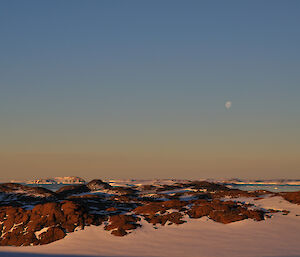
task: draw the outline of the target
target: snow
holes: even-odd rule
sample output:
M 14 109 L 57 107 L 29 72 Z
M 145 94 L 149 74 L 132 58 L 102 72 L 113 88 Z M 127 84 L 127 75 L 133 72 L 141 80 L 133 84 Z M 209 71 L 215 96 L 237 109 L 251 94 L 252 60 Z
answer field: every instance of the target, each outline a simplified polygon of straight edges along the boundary
M 46 228 L 42 228 L 40 231 L 36 231 L 35 234 L 35 235 L 38 239 L 42 233 L 46 232 L 49 228 L 50 227 L 44 227 Z
M 24 247 L 0 247 L 0 256 L 14 257 L 43 256 L 53 257 L 65 254 L 64 256 L 91 256 L 148 257 L 182 257 L 184 256 L 191 257 L 293 257 L 300 256 L 300 205 L 291 204 L 280 197 L 269 197 L 264 199 L 256 200 L 254 198 L 242 199 L 234 199 L 252 202 L 261 207 L 267 209 L 280 209 L 290 210 L 289 214 L 285 216 L 280 213 L 275 213 L 272 218 L 264 221 L 258 222 L 249 219 L 224 225 L 213 221 L 205 217 L 200 219 L 191 219 L 184 217 L 188 222 L 181 225 L 163 226 L 158 226 L 157 229 L 144 221 L 142 228 L 136 230 L 124 237 L 117 237 L 113 236 L 108 232 L 103 230 L 102 226 L 99 227 L 93 226 L 69 234 L 63 239 L 48 245 Z

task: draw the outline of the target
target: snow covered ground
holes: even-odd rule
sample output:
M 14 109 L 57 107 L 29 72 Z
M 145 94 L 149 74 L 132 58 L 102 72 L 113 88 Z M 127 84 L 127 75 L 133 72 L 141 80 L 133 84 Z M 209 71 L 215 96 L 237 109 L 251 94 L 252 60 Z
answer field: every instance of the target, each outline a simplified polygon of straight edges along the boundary
M 26 247 L 0 247 L 0 257 L 27 257 L 31 256 L 36 257 L 41 256 L 45 257 L 78 256 L 92 256 L 147 257 L 181 257 L 185 256 L 190 257 L 300 257 L 300 205 L 291 204 L 279 196 L 259 200 L 249 199 L 239 199 L 251 202 L 255 201 L 256 205 L 266 208 L 281 209 L 290 211 L 289 215 L 276 214 L 270 219 L 258 222 L 249 219 L 224 225 L 213 221 L 205 217 L 200 219 L 193 219 L 186 223 L 178 226 L 174 225 L 155 228 L 146 222 L 144 222 L 142 228 L 136 230 L 125 237 L 115 237 L 101 227 L 92 226 L 70 234 L 62 240 L 47 245 Z

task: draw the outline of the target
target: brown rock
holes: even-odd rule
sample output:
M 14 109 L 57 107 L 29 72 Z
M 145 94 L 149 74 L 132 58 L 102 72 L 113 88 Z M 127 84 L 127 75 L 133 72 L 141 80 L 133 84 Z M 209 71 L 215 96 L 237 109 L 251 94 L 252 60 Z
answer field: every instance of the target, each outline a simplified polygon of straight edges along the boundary
M 34 198 L 55 198 L 56 194 L 53 192 L 47 189 L 40 187 L 32 187 L 15 183 L 2 183 L 4 184 L 0 184 L 0 192 L 8 194 L 12 194 L 21 195 L 30 196 Z
M 111 186 L 107 183 L 102 181 L 103 180 L 97 179 L 95 179 L 91 181 L 86 185 L 91 191 L 103 190 L 106 189 L 110 189 L 113 187 Z
M 120 228 L 119 229 L 113 230 L 111 233 L 112 235 L 117 236 L 124 236 L 128 234 L 124 229 Z
M 56 191 L 57 196 L 60 198 L 64 198 L 71 195 L 76 194 L 84 193 L 86 192 L 90 192 L 90 189 L 85 185 L 80 184 L 82 185 L 78 185 L 64 186 L 60 188 L 60 189 Z
M 220 223 L 227 224 L 233 222 L 238 221 L 249 218 L 259 221 L 264 219 L 264 212 L 260 210 L 248 210 L 246 205 L 242 206 L 232 201 L 225 201 L 215 200 L 210 202 L 200 202 L 198 201 L 194 203 L 195 205 L 186 213 L 192 218 L 200 218 L 204 216 L 207 216 L 213 220 Z
M 182 224 L 186 222 L 182 220 L 181 220 L 183 216 L 184 215 L 178 212 L 173 212 L 168 214 L 162 215 L 155 215 L 153 216 L 148 219 L 148 222 L 153 224 L 153 225 L 157 224 L 161 224 L 164 225 L 169 221 L 171 223 L 178 224 Z
M 39 239 L 40 244 L 47 244 L 61 239 L 65 237 L 66 235 L 66 234 L 61 227 L 49 227 L 47 231 L 42 233 L 40 236 L 40 241 Z
M 106 211 L 109 212 L 113 212 L 118 211 L 118 209 L 114 207 L 109 207 L 111 208 L 107 208 Z
M 201 206 L 194 206 L 186 213 L 188 214 L 190 218 L 200 218 L 204 216 L 208 216 L 209 214 L 213 209 L 210 205 L 203 205 Z
M 187 205 L 187 202 L 178 200 L 168 200 L 170 201 L 166 201 L 162 202 L 162 206 L 166 207 L 168 209 L 175 209 L 180 210 L 183 206 Z
M 298 192 L 293 192 L 281 193 L 281 196 L 286 200 L 292 203 L 296 204 L 300 204 L 300 191 L 296 191 Z
M 34 245 L 38 245 L 39 243 L 37 238 L 36 237 L 34 232 L 26 232 L 28 233 L 24 233 L 22 238 L 23 244 L 22 244 L 23 246 Z
M 109 218 L 109 226 L 108 224 L 105 228 L 105 230 L 121 229 L 126 230 L 136 229 L 140 225 L 136 223 L 140 219 L 131 215 L 114 215 Z
M 158 212 L 164 212 L 168 209 L 164 206 L 163 206 L 162 202 L 155 202 L 153 203 L 149 203 L 142 206 L 140 206 L 134 209 L 133 211 L 138 214 L 152 214 L 152 215 Z
M 209 214 L 209 218 L 210 218 L 215 221 L 218 222 L 225 224 L 227 224 L 233 222 L 240 221 L 247 218 L 247 217 L 239 213 L 233 212 L 215 211 L 211 211 Z

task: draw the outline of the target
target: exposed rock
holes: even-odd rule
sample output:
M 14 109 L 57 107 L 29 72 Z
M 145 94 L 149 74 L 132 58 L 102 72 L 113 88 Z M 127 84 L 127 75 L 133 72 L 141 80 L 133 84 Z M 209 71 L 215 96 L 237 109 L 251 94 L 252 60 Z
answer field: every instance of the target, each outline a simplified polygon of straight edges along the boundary
M 208 216 L 213 220 L 217 222 L 224 223 L 222 224 L 227 224 L 233 222 L 239 221 L 247 218 L 246 216 L 242 215 L 238 212 L 234 212 L 218 211 L 211 211 Z
M 196 206 L 198 205 L 194 206 L 186 213 L 191 217 L 189 218 L 200 218 L 204 216 L 208 216 L 209 214 L 213 209 L 210 205 L 208 205 Z
M 141 225 L 135 223 L 141 219 L 132 215 L 114 215 L 109 218 L 109 223 L 106 227 L 105 225 L 105 230 L 111 230 L 116 229 L 118 230 L 112 233 L 112 234 L 120 236 L 123 235 L 125 235 L 124 230 L 127 234 L 126 230 L 130 230 L 135 229 Z
M 153 202 L 144 204 L 146 205 L 140 206 L 139 206 L 132 211 L 135 212 L 135 213 L 145 215 L 152 215 L 158 213 L 158 212 L 163 213 L 167 210 L 172 209 L 174 209 L 181 210 L 183 206 L 187 205 L 188 203 L 184 201 L 176 200 L 167 200 L 169 201 L 157 202 Z
M 38 204 L 31 210 L 26 210 L 22 208 L 10 206 L 4 207 L 0 207 L 0 222 L 2 223 L 0 227 L 0 245 L 13 245 L 17 246 L 35 244 L 33 245 L 49 243 L 64 237 L 66 232 L 73 232 L 76 227 L 84 228 L 84 226 L 92 224 L 97 225 L 101 225 L 101 217 L 87 213 L 84 207 L 77 203 L 70 201 L 63 201 L 62 203 L 56 202 L 50 202 L 42 204 Z M 50 228 L 44 232 L 37 238 L 35 234 L 45 228 Z
M 134 209 L 133 212 L 137 213 L 135 214 L 152 215 L 158 213 L 156 212 L 160 212 L 162 213 L 166 211 L 168 209 L 164 206 L 163 206 L 161 202 L 152 202 L 154 203 L 149 203 L 142 206 L 140 206 Z
M 186 184 L 184 184 L 182 185 L 189 186 L 194 189 L 204 189 L 208 191 L 225 191 L 230 190 L 229 188 L 221 184 L 214 183 L 205 181 L 191 181 L 193 182 Z
M 94 191 L 107 189 L 111 189 L 113 187 L 111 186 L 107 183 L 102 181 L 103 180 L 97 179 L 95 179 L 91 181 L 87 184 L 85 185 L 91 190 L 89 191 Z
M 118 187 L 120 186 L 116 187 L 117 186 L 113 187 L 112 186 L 111 190 L 114 194 L 121 195 L 130 195 L 134 196 L 137 192 L 138 191 L 134 189 L 129 187 Z
M 0 184 L 0 192 L 7 193 L 7 194 L 11 193 L 15 194 L 26 195 L 36 197 L 55 197 L 55 193 L 54 193 L 51 191 L 42 187 L 32 187 L 15 183 L 2 183 L 4 184 Z
M 174 209 L 181 210 L 183 206 L 187 205 L 187 202 L 178 200 L 168 200 L 170 201 L 165 201 L 161 203 L 163 207 L 167 208 L 168 209 Z
M 300 204 L 300 191 L 296 191 L 298 192 L 291 192 L 281 193 L 280 195 L 286 200 L 292 203 L 296 204 Z
M 155 186 L 151 185 L 143 185 L 139 188 L 143 191 L 147 191 L 154 190 L 157 188 Z
M 72 195 L 67 197 L 67 199 L 71 200 L 74 199 L 74 200 L 79 199 L 84 199 L 88 200 L 97 199 L 103 199 L 104 197 L 99 196 L 101 195 L 91 194 L 86 194 L 82 195 Z
M 117 236 L 124 236 L 128 234 L 129 233 L 125 232 L 127 231 L 121 228 L 114 230 L 111 232 L 112 235 Z
M 272 192 L 267 191 L 263 190 L 251 191 L 245 191 L 237 189 L 229 189 L 231 190 L 219 191 L 218 191 L 213 194 L 212 193 L 212 197 L 216 199 L 219 198 L 228 197 L 232 198 L 245 197 L 253 197 L 257 198 L 263 195 L 270 194 L 272 194 Z
M 72 185 L 68 186 L 64 186 L 60 188 L 60 189 L 56 191 L 56 193 L 59 198 L 64 198 L 70 195 L 79 194 L 83 193 L 90 192 L 90 189 L 85 185 Z
M 264 212 L 261 210 L 249 210 L 245 207 L 231 201 L 225 201 L 213 200 L 215 201 L 207 202 L 204 201 L 200 202 L 196 202 L 195 205 L 186 213 L 192 218 L 200 218 L 204 216 L 207 216 L 213 220 L 221 223 L 226 224 L 237 221 L 250 218 L 259 221 L 264 219 Z
M 191 218 L 200 218 L 206 216 L 212 220 L 225 224 L 250 218 L 254 220 L 259 221 L 277 212 L 287 215 L 289 211 L 269 210 L 263 210 L 250 204 L 231 201 L 223 201 L 224 198 L 249 197 L 256 199 L 272 192 L 258 191 L 249 192 L 228 188 L 223 185 L 202 181 L 195 181 L 187 183 L 177 183 L 173 185 L 143 186 L 123 187 L 111 186 L 101 180 L 93 180 L 86 185 L 65 186 L 55 192 L 42 188 L 25 186 L 14 183 L 0 184 L 0 245 L 9 245 L 18 246 L 47 244 L 65 237 L 67 233 L 73 232 L 78 228 L 83 229 L 91 224 L 97 226 L 106 221 L 105 229 L 110 231 L 114 236 L 124 236 L 132 230 L 141 226 L 138 222 L 141 218 L 154 225 L 158 224 L 165 225 L 184 223 L 183 217 L 187 214 Z M 280 195 L 290 202 L 300 204 L 300 192 L 271 194 Z
M 148 222 L 153 224 L 154 225 L 158 224 L 165 225 L 168 220 L 171 223 L 178 224 L 182 224 L 186 222 L 182 220 L 183 214 L 182 214 L 179 212 L 173 212 L 168 214 L 162 215 L 156 215 L 148 217 L 147 216 L 147 220 Z
M 116 202 L 129 203 L 133 200 L 132 199 L 130 196 L 124 195 L 115 195 L 113 196 L 112 197 L 111 195 L 110 200 Z
M 118 211 L 118 209 L 114 207 L 109 207 L 111 208 L 107 208 L 106 211 L 109 212 L 114 212 Z
M 61 227 L 49 227 L 46 232 L 41 233 L 39 241 L 41 245 L 50 243 L 61 239 L 65 237 L 66 235 L 66 234 Z
M 31 204 L 35 204 L 53 200 L 56 200 L 56 194 L 53 192 L 44 188 L 40 187 L 32 187 L 19 184 L 15 183 L 3 183 L 5 184 L 0 184 L 0 206 L 11 205 L 19 206 L 24 205 L 28 204 L 27 203 Z
M 168 191 L 177 189 L 181 188 L 181 185 L 161 185 L 160 187 L 156 188 L 156 191 L 159 192 L 164 191 Z

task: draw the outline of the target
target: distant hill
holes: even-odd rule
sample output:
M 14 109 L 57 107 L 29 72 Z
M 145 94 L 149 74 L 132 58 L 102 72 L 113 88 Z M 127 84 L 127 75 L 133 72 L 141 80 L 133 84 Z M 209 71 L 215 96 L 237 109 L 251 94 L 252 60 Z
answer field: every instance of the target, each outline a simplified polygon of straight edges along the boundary
M 75 176 L 69 176 L 65 177 L 60 177 L 41 179 L 33 180 L 29 180 L 24 183 L 28 184 L 85 184 L 86 182 L 85 180 L 79 177 Z

